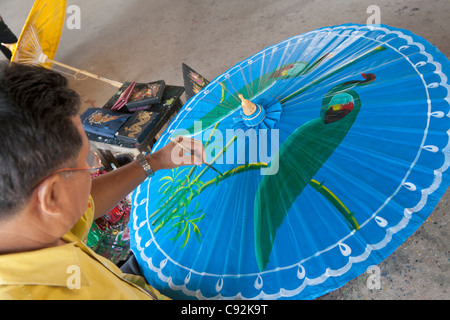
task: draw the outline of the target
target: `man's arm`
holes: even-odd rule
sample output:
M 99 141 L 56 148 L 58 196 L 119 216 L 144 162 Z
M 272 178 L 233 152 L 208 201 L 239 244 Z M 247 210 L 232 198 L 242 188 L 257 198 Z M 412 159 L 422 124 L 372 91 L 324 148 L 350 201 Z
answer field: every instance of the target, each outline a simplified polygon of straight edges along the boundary
M 134 161 L 116 170 L 95 178 L 92 182 L 91 194 L 94 200 L 95 206 L 95 215 L 94 219 L 100 218 L 111 210 L 122 200 L 143 182 L 147 177 L 142 167 L 137 161 Z M 171 142 L 159 151 L 147 156 L 147 159 L 154 172 L 165 169 L 172 169 L 184 165 L 191 165 L 195 164 L 199 165 L 206 162 L 205 154 L 202 143 L 200 141 L 188 138 L 178 137 L 176 141 L 180 143 L 186 148 L 193 151 L 191 155 L 186 155 L 180 146 L 173 142 Z

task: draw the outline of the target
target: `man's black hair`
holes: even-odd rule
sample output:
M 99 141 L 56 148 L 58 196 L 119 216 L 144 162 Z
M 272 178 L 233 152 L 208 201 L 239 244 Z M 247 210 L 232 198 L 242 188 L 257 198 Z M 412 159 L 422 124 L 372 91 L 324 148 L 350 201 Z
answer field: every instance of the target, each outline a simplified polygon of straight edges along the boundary
M 68 88 L 68 82 L 66 78 L 56 72 L 40 67 L 15 64 L 0 64 L 0 220 L 10 217 L 23 208 L 28 202 L 34 188 L 39 182 L 53 172 L 69 164 L 73 165 L 80 151 L 82 144 L 82 139 L 72 119 L 78 114 L 80 106 L 80 99 L 77 93 Z

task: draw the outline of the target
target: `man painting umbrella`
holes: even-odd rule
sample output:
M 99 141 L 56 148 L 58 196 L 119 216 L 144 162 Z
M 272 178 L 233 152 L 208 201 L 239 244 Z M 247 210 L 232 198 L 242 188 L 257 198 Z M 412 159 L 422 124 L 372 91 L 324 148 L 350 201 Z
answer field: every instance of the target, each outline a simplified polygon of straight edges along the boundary
M 0 70 L 0 134 L 4 137 L 0 143 L 0 222 L 0 299 L 31 299 L 35 300 L 52 299 L 142 299 L 163 298 L 158 292 L 145 285 L 145 281 L 137 276 L 126 276 L 114 264 L 90 250 L 85 241 L 93 221 L 106 213 L 143 181 L 159 170 L 177 168 L 175 157 L 182 157 L 184 165 L 204 162 L 204 152 L 201 144 L 190 138 L 179 138 L 161 151 L 148 156 L 140 155 L 131 163 L 115 171 L 91 180 L 91 174 L 102 167 L 97 155 L 90 151 L 88 140 L 78 114 L 80 103 L 78 94 L 67 87 L 67 80 L 59 74 L 44 68 L 14 64 L 2 66 Z M 189 156 L 183 152 L 189 150 Z M 144 284 L 143 288 L 136 284 Z

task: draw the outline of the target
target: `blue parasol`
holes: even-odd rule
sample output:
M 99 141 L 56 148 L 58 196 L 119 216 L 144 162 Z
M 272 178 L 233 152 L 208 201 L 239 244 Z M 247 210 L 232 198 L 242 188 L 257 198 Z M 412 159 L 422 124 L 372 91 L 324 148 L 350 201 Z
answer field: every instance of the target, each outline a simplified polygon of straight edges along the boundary
M 450 66 L 448 59 L 425 40 L 408 31 L 392 28 L 350 24 L 319 29 L 292 38 L 259 52 L 218 77 L 188 102 L 156 144 L 154 150 L 158 150 L 178 135 L 191 136 L 204 142 L 209 162 L 220 174 L 208 166 L 184 167 L 159 173 L 146 181 L 134 192 L 130 226 L 133 251 L 149 283 L 171 298 L 214 299 L 312 299 L 340 287 L 387 257 L 417 229 L 430 214 L 449 185 L 450 87 L 447 82 Z

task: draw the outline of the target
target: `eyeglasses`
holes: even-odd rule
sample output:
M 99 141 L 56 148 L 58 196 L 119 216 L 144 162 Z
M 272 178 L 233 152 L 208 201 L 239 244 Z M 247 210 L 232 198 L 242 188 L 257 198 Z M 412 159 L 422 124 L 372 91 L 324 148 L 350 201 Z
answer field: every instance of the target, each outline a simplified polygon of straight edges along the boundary
M 51 176 L 57 174 L 65 172 L 82 171 L 89 171 L 92 175 L 98 173 L 99 170 L 103 168 L 103 166 L 100 158 L 95 152 L 91 151 L 90 151 L 86 160 L 88 166 L 87 167 L 79 168 L 66 168 L 55 171 L 48 175 L 38 183 L 36 185 L 33 189 L 34 189 L 40 184 Z
M 79 171 L 90 171 L 91 174 L 94 174 L 98 172 L 103 166 L 100 158 L 95 152 L 91 151 L 90 151 L 86 160 L 88 166 L 83 168 L 67 168 L 58 170 L 49 175 L 57 174 L 62 172 Z

